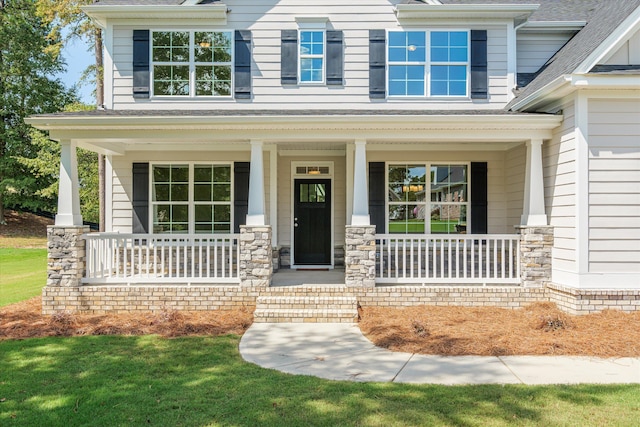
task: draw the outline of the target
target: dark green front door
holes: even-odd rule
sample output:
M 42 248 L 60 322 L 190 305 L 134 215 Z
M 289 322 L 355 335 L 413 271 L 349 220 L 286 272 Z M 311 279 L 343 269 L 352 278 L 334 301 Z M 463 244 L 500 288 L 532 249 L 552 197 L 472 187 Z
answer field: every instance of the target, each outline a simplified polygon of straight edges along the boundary
M 331 265 L 331 179 L 295 179 L 294 184 L 294 265 Z

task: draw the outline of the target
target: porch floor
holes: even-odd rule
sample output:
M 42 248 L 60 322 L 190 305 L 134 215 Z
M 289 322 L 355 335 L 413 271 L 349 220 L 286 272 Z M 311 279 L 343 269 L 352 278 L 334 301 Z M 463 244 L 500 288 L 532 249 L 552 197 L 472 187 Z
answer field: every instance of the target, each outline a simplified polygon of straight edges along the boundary
M 303 270 L 281 269 L 272 275 L 271 287 L 281 287 L 305 285 L 345 285 L 345 275 L 344 268 L 334 268 L 336 269 L 323 271 L 313 270 Z

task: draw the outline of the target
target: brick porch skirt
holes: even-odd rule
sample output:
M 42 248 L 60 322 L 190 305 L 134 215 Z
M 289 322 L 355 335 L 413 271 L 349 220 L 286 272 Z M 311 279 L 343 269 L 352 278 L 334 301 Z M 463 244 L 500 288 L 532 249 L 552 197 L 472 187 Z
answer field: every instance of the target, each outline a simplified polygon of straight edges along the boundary
M 362 307 L 376 306 L 399 307 L 420 305 L 519 308 L 538 301 L 552 301 L 565 311 L 574 314 L 584 314 L 605 309 L 615 309 L 625 311 L 640 311 L 640 290 L 630 291 L 578 290 L 551 285 L 544 288 L 526 288 L 514 286 L 379 286 L 374 288 L 337 286 L 323 287 L 323 294 L 333 293 L 337 296 L 349 294 L 356 297 Z M 319 288 L 309 285 L 290 287 L 274 287 L 258 289 L 242 288 L 236 285 L 222 286 L 152 285 L 93 285 L 76 287 L 47 287 L 43 289 L 42 307 L 44 315 L 62 311 L 97 314 L 138 311 L 159 311 L 164 309 L 187 310 L 227 310 L 244 307 L 254 308 L 259 295 L 289 296 L 310 296 Z

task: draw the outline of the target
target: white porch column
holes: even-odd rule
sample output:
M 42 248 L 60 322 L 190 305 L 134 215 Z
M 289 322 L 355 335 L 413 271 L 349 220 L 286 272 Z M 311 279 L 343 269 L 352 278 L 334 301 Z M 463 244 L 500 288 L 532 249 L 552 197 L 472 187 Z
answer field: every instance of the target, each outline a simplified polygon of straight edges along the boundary
M 79 191 L 79 187 L 77 167 L 76 143 L 69 141 L 61 141 L 61 152 L 58 201 L 58 211 L 55 220 L 55 226 L 83 226 L 83 221 L 80 210 Z
M 249 190 L 248 211 L 246 221 L 246 225 L 265 225 L 264 173 L 263 154 L 263 143 L 260 141 L 251 141 L 251 151 L 249 185 Z
M 355 141 L 355 148 L 354 159 L 355 163 L 354 168 L 353 191 L 353 211 L 351 221 L 352 226 L 370 225 L 370 220 L 368 204 L 367 168 L 366 159 L 366 141 Z
M 521 219 L 521 225 L 528 226 L 547 226 L 547 217 L 545 212 L 544 193 L 543 168 L 542 159 L 542 149 L 543 139 L 533 139 L 527 142 L 527 146 L 526 173 L 524 195 L 523 212 Z

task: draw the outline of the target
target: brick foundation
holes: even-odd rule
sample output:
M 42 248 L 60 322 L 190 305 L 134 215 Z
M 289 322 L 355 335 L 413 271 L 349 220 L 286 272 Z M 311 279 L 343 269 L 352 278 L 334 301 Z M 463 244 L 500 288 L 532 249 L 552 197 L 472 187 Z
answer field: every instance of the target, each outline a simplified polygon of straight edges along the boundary
M 549 301 L 553 302 L 562 310 L 571 314 L 585 314 L 597 312 L 607 309 L 613 309 L 627 312 L 640 311 L 640 289 L 632 290 L 579 289 L 561 286 L 550 283 L 547 287 Z

